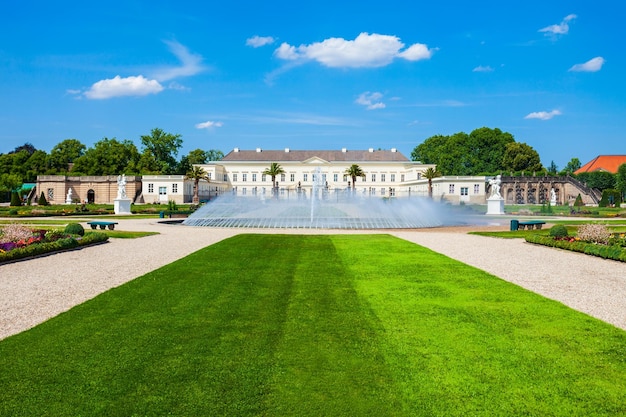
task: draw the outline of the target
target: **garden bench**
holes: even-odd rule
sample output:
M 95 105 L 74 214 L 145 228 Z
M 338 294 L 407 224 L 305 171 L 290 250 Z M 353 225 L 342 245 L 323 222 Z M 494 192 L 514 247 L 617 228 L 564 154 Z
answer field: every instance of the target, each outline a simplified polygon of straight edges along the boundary
M 541 229 L 544 224 L 547 222 L 539 220 L 521 221 L 512 220 L 511 223 L 511 230 L 523 230 L 526 228 L 527 230 L 540 229 Z
M 93 221 L 91 222 L 87 222 L 87 224 L 91 226 L 91 229 L 96 229 L 98 226 L 103 230 L 108 227 L 109 230 L 114 230 L 116 224 L 118 224 L 117 222 L 103 221 Z

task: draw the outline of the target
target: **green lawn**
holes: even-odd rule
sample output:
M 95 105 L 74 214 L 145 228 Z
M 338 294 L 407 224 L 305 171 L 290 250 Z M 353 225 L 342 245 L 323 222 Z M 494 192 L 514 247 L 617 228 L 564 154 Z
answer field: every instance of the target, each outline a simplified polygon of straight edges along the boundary
M 386 235 L 350 236 L 240 235 L 207 248 L 120 287 L 111 290 L 31 330 L 0 342 L 0 416 L 187 416 L 240 415 L 287 416 L 613 416 L 626 414 L 626 332 L 419 246 Z

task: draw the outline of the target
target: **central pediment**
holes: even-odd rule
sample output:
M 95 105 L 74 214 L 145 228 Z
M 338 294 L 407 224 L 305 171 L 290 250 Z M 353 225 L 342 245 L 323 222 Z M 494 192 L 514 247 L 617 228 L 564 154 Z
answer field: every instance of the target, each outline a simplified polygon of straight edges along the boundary
M 303 161 L 304 164 L 311 165 L 327 165 L 330 163 L 329 162 L 323 159 L 316 156 L 314 156 Z

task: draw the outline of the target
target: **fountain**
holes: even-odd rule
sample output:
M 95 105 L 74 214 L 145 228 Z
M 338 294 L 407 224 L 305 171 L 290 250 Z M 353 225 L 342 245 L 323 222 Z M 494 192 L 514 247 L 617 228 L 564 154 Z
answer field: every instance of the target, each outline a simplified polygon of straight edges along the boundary
M 255 228 L 347 229 L 385 229 L 428 228 L 455 225 L 468 224 L 468 220 L 450 207 L 433 201 L 426 197 L 398 198 L 384 198 L 357 193 L 349 188 L 328 192 L 320 172 L 316 170 L 311 191 L 308 195 L 304 190 L 291 191 L 287 196 L 274 196 L 265 199 L 263 194 L 242 196 L 230 195 L 222 195 L 207 203 L 183 221 L 183 225 L 194 226 Z

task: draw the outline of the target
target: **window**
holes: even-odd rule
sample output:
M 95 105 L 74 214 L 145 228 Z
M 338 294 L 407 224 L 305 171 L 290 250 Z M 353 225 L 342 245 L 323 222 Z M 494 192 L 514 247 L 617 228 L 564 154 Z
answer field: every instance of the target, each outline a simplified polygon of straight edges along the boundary
M 455 186 L 454 184 L 450 184 L 449 187 L 449 194 L 454 194 L 455 190 Z
M 394 197 L 395 195 L 395 188 L 391 188 L 390 186 L 389 191 L 389 195 L 390 197 Z
M 167 187 L 165 186 L 160 186 L 159 189 L 159 195 L 167 195 Z
M 308 181 L 308 175 L 309 174 L 305 173 L 303 175 L 303 181 L 306 182 Z
M 242 175 L 242 181 L 245 182 L 247 181 L 247 174 L 245 173 L 243 174 Z
M 417 180 L 421 180 L 422 173 L 421 175 L 421 173 L 417 173 Z
M 224 174 L 223 177 L 223 181 L 226 182 L 228 181 L 228 174 Z
M 371 174 L 371 181 L 374 182 L 376 181 L 376 174 Z
M 390 180 L 391 182 L 395 182 L 395 174 L 390 174 Z
M 405 175 L 403 174 L 401 174 L 400 181 L 403 182 L 405 181 Z
M 237 182 L 237 174 L 233 174 L 233 182 Z
M 344 174 L 343 176 L 343 180 L 344 182 L 348 181 L 348 176 Z
M 246 195 L 247 193 L 247 191 L 246 187 L 243 187 L 241 190 L 242 195 Z M 245 175 L 244 173 L 243 175 Z
M 176 183 L 172 184 L 172 192 L 173 194 L 177 194 L 178 192 L 178 185 L 179 184 Z
M 258 174 L 254 173 L 252 175 L 252 182 L 256 182 L 257 180 L 257 175 Z
M 480 185 L 478 184 L 474 184 L 474 194 L 479 194 L 480 192 Z
M 295 182 L 295 175 L 296 174 L 292 173 L 290 175 L 290 180 L 291 182 Z
M 381 174 L 381 182 L 385 182 L 386 180 L 386 174 Z
M 267 177 L 266 174 L 262 174 L 261 180 L 262 182 L 266 182 L 267 179 L 265 178 Z
M 279 181 L 284 182 L 285 182 L 285 174 L 281 174 L 281 180 Z
M 334 182 L 338 182 L 338 174 L 334 173 L 336 174 L 333 174 L 333 180 Z
M 212 178 L 212 174 L 213 173 L 209 172 L 207 174 L 208 179 L 211 180 Z
M 385 193 L 385 188 L 381 188 L 380 191 L 381 195 L 383 195 L 384 197 Z
M 149 183 L 148 186 L 148 193 L 152 194 L 153 192 L 154 194 L 154 185 L 153 183 Z
M 366 175 L 363 175 L 361 178 L 362 183 L 363 182 L 366 182 Z
M 460 191 L 461 196 L 468 196 L 469 194 L 469 190 L 468 192 L 469 188 L 467 187 L 462 187 L 461 186 Z
M 54 200 L 54 189 L 52 188 L 48 188 L 47 191 L 48 200 Z

